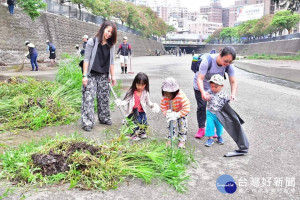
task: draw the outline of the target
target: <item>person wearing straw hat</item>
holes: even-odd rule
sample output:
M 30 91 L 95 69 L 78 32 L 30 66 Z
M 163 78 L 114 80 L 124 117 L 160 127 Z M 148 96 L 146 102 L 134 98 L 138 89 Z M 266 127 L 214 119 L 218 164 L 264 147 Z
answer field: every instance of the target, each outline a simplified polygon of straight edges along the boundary
M 25 46 L 29 47 L 28 48 L 28 55 L 25 56 L 29 58 L 30 58 L 30 63 L 31 61 L 32 70 L 30 71 L 38 71 L 38 66 L 37 61 L 38 53 L 34 45 L 28 41 L 25 41 Z
M 125 74 L 123 73 L 127 74 L 127 70 L 128 56 L 131 56 L 131 46 L 128 42 L 127 44 L 128 39 L 125 35 L 123 38 L 123 43 L 119 45 L 119 48 L 117 52 L 117 56 L 120 52 L 120 56 L 121 68 L 122 72 L 120 73 Z

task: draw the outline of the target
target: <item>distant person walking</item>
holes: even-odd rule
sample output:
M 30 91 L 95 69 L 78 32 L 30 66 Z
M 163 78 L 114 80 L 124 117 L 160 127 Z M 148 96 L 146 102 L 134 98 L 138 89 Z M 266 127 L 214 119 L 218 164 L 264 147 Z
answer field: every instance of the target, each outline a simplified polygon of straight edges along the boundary
M 34 45 L 28 41 L 25 41 L 25 46 L 29 47 L 28 48 L 28 52 L 29 50 L 27 57 L 28 58 L 29 58 L 31 63 L 32 69 L 31 71 L 38 71 L 38 66 L 37 61 L 38 53 Z
M 131 50 L 131 46 L 128 42 L 127 44 L 128 39 L 125 35 L 123 38 L 123 43 L 119 45 L 119 50 L 118 48 L 117 54 L 121 53 L 120 54 L 121 70 L 122 70 L 121 74 L 127 73 L 127 66 L 129 55 L 130 57 L 132 53 Z
M 83 40 L 83 45 L 80 53 L 83 57 L 85 55 L 85 51 L 88 39 L 88 35 L 84 35 L 82 38 Z
M 115 44 L 117 40 L 117 29 L 114 23 L 109 21 L 105 21 L 101 26 L 98 32 L 95 37 L 89 39 L 86 45 L 84 60 L 83 64 L 82 93 L 82 103 L 81 107 L 82 123 L 82 128 L 86 131 L 91 131 L 95 123 L 94 114 L 94 102 L 95 96 L 97 99 L 97 107 L 99 123 L 101 124 L 112 125 L 111 114 L 110 116 L 109 89 L 109 75 L 113 85 L 117 84 L 114 75 L 114 56 Z
M 81 55 L 80 51 L 81 53 L 81 51 L 78 44 L 76 44 L 75 47 L 76 50 L 75 55 L 78 57 L 82 56 Z
M 53 64 L 55 63 L 56 54 L 55 51 L 56 53 L 56 49 L 55 45 L 48 40 L 46 41 L 47 47 L 46 52 L 50 52 L 49 58 L 52 65 Z
M 195 52 L 196 51 L 192 50 L 192 56 L 194 56 Z
M 12 16 L 14 14 L 14 10 L 15 4 L 16 3 L 15 0 L 7 0 L 8 8 L 9 11 Z

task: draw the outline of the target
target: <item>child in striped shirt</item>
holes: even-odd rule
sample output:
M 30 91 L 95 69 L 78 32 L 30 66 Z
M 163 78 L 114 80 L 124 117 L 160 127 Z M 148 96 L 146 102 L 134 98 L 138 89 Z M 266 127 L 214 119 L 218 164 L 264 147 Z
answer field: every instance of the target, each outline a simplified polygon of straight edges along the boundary
M 170 77 L 165 79 L 162 85 L 162 91 L 161 108 L 162 112 L 167 119 L 168 124 L 168 128 L 170 128 L 172 122 L 173 124 L 173 128 L 172 132 L 174 137 L 176 131 L 174 130 L 178 129 L 178 140 L 179 138 L 178 148 L 185 148 L 185 143 L 187 136 L 187 116 L 190 111 L 190 102 L 183 91 L 179 89 L 179 86 L 174 78 Z M 166 145 L 170 145 L 171 143 L 170 138 L 171 140 L 171 135 L 170 131 L 167 137 L 169 139 Z

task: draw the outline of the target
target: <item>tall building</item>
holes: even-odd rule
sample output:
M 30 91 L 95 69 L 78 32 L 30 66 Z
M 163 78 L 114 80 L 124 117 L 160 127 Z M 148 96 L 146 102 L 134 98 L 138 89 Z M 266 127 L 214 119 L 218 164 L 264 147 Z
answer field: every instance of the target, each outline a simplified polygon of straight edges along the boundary
M 234 5 L 227 8 L 223 8 L 222 14 L 224 27 L 228 25 L 230 27 L 232 27 L 240 23 L 241 23 L 241 19 L 240 15 L 245 13 L 246 11 L 250 17 L 251 11 L 254 16 L 256 11 L 257 13 L 257 18 L 261 18 L 261 15 L 274 14 L 275 9 L 274 2 L 271 1 L 273 0 L 236 0 Z M 260 9 L 262 8 L 254 8 L 255 6 L 252 9 L 250 5 L 260 5 L 263 4 L 263 10 Z M 258 6 L 256 7 L 260 7 L 262 6 Z M 247 15 L 246 18 L 247 20 Z
M 222 27 L 222 23 L 220 23 L 212 22 L 208 21 L 208 16 L 204 15 L 200 15 L 197 19 L 198 20 L 192 21 L 189 23 L 189 27 L 190 33 L 199 34 L 203 40 L 207 39 L 209 35 L 213 34 L 214 31 Z
M 221 0 L 211 0 L 210 5 L 211 6 L 200 7 L 200 14 L 203 15 L 207 15 L 208 17 L 208 21 L 211 22 L 222 23 L 222 13 Z
M 222 21 L 223 27 L 229 27 L 229 10 L 231 9 L 227 8 L 223 8 L 222 11 Z

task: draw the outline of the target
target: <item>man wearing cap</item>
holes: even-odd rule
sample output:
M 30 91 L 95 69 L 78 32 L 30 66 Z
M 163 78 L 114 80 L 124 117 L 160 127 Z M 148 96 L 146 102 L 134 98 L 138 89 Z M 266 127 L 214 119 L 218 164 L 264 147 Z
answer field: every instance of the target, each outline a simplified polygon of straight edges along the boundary
M 55 63 L 56 53 L 55 54 L 56 49 L 55 45 L 48 40 L 46 41 L 47 47 L 46 52 L 50 52 L 50 54 L 49 58 L 51 62 L 51 64 L 54 64 Z
M 131 45 L 128 43 L 127 42 L 128 39 L 125 35 L 123 38 L 123 43 L 119 45 L 119 48 L 117 52 L 118 55 L 120 51 L 120 58 L 122 74 L 127 73 L 127 69 L 128 55 L 130 54 L 131 57 Z M 125 63 L 125 67 L 124 65 Z
M 80 53 L 83 57 L 84 56 L 87 42 L 88 40 L 88 35 L 85 35 L 82 37 L 83 41 L 83 48 Z

